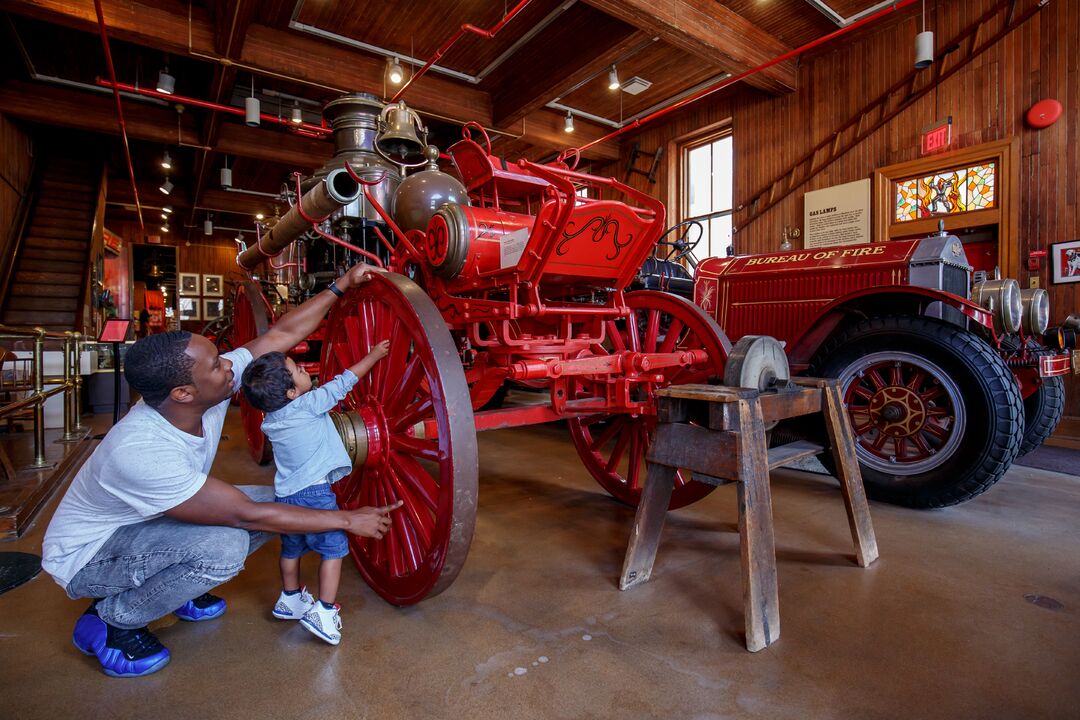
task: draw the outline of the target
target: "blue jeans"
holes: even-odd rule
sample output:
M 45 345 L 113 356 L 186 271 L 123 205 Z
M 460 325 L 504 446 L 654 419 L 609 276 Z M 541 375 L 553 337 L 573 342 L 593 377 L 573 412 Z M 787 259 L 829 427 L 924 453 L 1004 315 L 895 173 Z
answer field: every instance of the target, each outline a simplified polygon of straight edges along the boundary
M 315 552 L 325 560 L 342 558 L 349 554 L 348 541 L 344 532 L 339 530 L 294 534 L 282 534 L 281 557 L 288 559 L 298 558 L 309 551 Z M 276 497 L 276 502 L 321 510 L 339 510 L 336 497 L 329 483 L 320 483 L 306 487 L 292 495 Z
M 139 628 L 174 611 L 188 601 L 231 579 L 243 569 L 246 557 L 270 538 L 271 533 L 218 526 L 197 525 L 163 517 L 123 527 L 114 532 L 86 566 L 73 577 L 66 590 L 70 598 L 101 598 L 97 605 L 98 616 L 108 624 L 125 629 Z M 255 502 L 273 502 L 273 488 L 266 486 L 237 486 Z

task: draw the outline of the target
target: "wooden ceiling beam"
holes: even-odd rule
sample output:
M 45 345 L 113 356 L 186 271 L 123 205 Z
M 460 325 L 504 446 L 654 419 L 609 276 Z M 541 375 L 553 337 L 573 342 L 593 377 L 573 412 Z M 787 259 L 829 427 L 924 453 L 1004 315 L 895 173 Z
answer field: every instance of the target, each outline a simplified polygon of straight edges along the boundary
M 518 140 L 525 143 L 546 148 L 554 148 L 549 152 L 556 152 L 560 149 L 579 146 L 600 138 L 607 134 L 611 129 L 594 125 L 577 117 L 575 121 L 575 133 L 565 133 L 563 116 L 559 113 L 548 110 L 541 110 L 526 116 L 522 122 L 523 131 Z M 586 159 L 609 161 L 620 158 L 620 150 L 616 142 L 610 141 L 592 147 L 583 154 Z
M 275 203 L 274 199 L 223 190 L 207 190 L 199 203 L 193 203 L 189 194 L 182 188 L 177 188 L 168 196 L 161 194 L 155 185 L 146 183 L 139 183 L 139 194 L 145 208 L 150 209 L 153 213 L 148 224 L 157 224 L 159 219 L 158 212 L 161 207 L 167 205 L 173 208 L 173 216 L 177 218 L 199 209 L 201 220 L 201 212 L 206 210 L 244 216 L 252 221 L 257 213 L 262 213 L 268 216 L 272 215 L 276 206 L 280 207 L 282 203 Z M 113 183 L 108 186 L 106 202 L 123 205 L 134 205 L 132 189 L 129 183 Z M 196 222 L 188 222 L 192 226 L 196 226 Z M 173 227 L 175 233 L 180 229 Z M 201 222 L 198 227 L 201 233 Z
M 517 122 L 527 115 L 544 107 L 546 103 L 559 97 L 577 85 L 601 73 L 609 66 L 649 40 L 649 34 L 591 7 L 579 5 L 571 9 L 567 22 L 551 25 L 531 40 L 491 76 L 493 120 L 495 127 L 505 127 Z M 554 63 L 536 62 L 541 57 L 553 57 Z M 551 51 L 552 47 L 561 49 L 556 54 Z
M 119 135 L 113 100 L 108 96 L 58 88 L 39 83 L 11 81 L 0 86 L 0 113 L 34 123 L 63 126 L 110 135 Z M 249 128 L 228 121 L 222 125 L 215 151 L 307 169 L 319 168 L 333 153 L 333 145 L 328 141 L 301 137 L 282 131 L 260 128 Z M 200 138 L 193 118 L 186 112 L 181 119 L 181 128 L 178 135 L 175 111 L 124 100 L 125 119 L 129 138 L 165 144 L 200 146 Z
M 368 54 L 295 33 L 255 24 L 249 26 L 236 66 L 261 74 L 337 92 L 369 92 L 382 97 L 385 62 Z M 205 8 L 192 7 L 190 24 L 187 14 L 173 13 L 158 7 L 129 0 L 103 0 L 103 10 L 110 37 L 200 60 L 228 65 L 234 62 L 216 52 L 213 25 Z M 462 123 L 472 120 L 491 127 L 491 102 L 487 92 L 429 73 L 411 86 L 405 101 L 420 112 Z M 3 10 L 88 32 L 97 32 L 96 14 L 92 3 L 67 0 L 9 0 Z
M 584 0 L 589 4 L 616 18 L 660 37 L 665 41 L 732 74 L 744 72 L 790 50 L 784 43 L 715 0 Z M 798 89 L 798 75 L 795 61 L 787 60 L 746 78 L 747 83 L 773 94 L 783 94 Z

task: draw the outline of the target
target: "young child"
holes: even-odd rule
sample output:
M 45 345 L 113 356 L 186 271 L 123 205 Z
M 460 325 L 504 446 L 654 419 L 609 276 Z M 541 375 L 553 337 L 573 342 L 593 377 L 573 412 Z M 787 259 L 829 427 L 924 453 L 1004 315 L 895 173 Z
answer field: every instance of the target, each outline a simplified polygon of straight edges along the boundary
M 331 483 L 351 473 L 351 462 L 328 414 L 388 351 L 388 340 L 377 344 L 362 360 L 313 391 L 311 376 L 281 352 L 268 353 L 251 362 L 242 375 L 243 391 L 251 405 L 266 413 L 262 428 L 272 444 L 277 468 L 274 481 L 277 502 L 324 510 L 338 510 Z M 310 632 L 334 646 L 340 642 L 340 607 L 335 601 L 340 579 L 342 559 L 349 551 L 345 532 L 338 531 L 283 535 L 280 563 L 283 590 L 272 612 L 274 617 L 285 620 L 296 619 Z M 319 573 L 319 602 L 315 600 L 299 582 L 300 557 L 307 551 L 318 552 L 322 558 Z

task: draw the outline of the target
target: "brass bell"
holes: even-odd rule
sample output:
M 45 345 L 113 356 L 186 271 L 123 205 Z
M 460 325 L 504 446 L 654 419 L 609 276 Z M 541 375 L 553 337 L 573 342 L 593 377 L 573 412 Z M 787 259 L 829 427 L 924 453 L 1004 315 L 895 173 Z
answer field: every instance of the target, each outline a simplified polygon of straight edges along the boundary
M 417 114 L 406 106 L 404 102 L 389 104 L 383 108 L 379 120 L 379 131 L 375 143 L 376 149 L 385 157 L 395 163 L 407 166 L 417 166 L 425 162 L 426 130 Z M 419 138 L 418 133 L 424 135 L 424 141 Z

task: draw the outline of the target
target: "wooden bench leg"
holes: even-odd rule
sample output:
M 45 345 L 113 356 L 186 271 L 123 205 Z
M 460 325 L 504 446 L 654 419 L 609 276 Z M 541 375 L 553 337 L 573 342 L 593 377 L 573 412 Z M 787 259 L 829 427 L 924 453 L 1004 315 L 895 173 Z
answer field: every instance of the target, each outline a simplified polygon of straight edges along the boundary
M 651 574 L 664 521 L 672 495 L 676 472 L 675 468 L 655 463 L 647 463 L 648 470 L 630 538 L 620 581 L 620 589 L 625 590 L 647 581 Z
M 848 414 L 844 407 L 839 382 L 828 382 L 823 390 L 825 394 L 827 414 L 826 419 L 833 455 L 844 500 L 858 563 L 861 567 L 867 567 L 878 558 L 879 553 L 854 445 L 854 434 Z
M 780 627 L 775 549 L 767 446 L 758 401 L 739 401 L 738 503 L 746 644 L 748 651 L 758 652 L 779 639 Z

